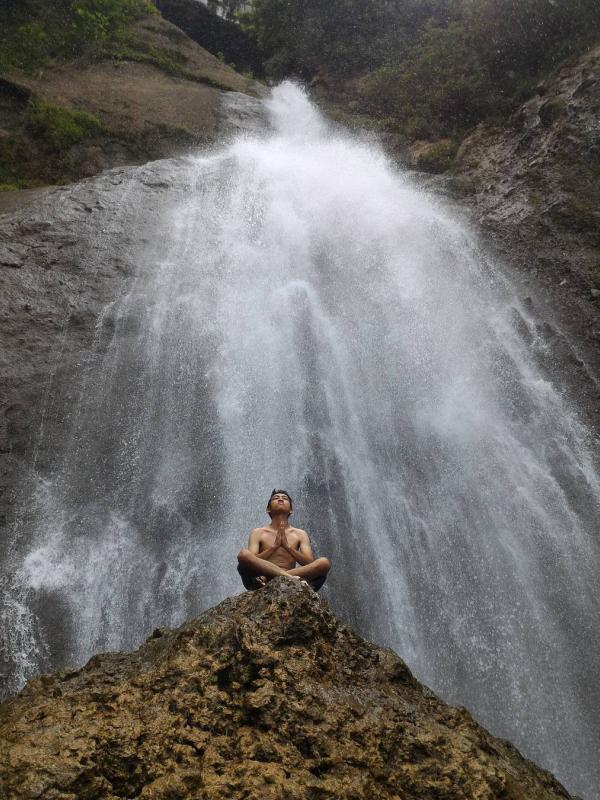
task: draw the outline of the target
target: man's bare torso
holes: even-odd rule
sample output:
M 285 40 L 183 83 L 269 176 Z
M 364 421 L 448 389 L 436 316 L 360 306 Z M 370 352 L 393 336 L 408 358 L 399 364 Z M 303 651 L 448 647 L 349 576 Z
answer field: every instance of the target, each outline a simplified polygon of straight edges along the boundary
M 292 569 L 296 566 L 296 561 L 290 553 L 280 546 L 267 560 L 286 570 Z M 260 531 L 258 539 L 259 543 L 259 553 L 273 546 L 278 532 L 268 526 L 257 529 Z M 285 529 L 286 538 L 289 546 L 295 550 L 299 549 L 303 531 L 290 526 Z

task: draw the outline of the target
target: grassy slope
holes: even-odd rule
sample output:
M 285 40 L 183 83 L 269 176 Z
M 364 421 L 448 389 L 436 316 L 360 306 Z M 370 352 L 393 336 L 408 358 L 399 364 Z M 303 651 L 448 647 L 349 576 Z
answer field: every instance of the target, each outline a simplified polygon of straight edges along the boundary
M 162 20 L 154 5 L 144 0 L 58 0 L 52 4 L 44 0 L 9 0 L 0 9 L 0 191 L 77 179 L 110 165 L 110 158 L 102 156 L 107 140 L 117 144 L 123 160 L 142 160 L 164 154 L 166 139 L 178 139 L 181 144 L 191 144 L 210 134 L 215 122 L 211 113 L 216 89 L 249 91 L 249 83 L 189 41 L 183 33 Z M 169 109 L 168 90 L 174 90 L 174 103 L 206 111 L 188 120 L 175 108 Z M 118 106 L 134 108 L 129 116 L 115 113 Z M 199 86 L 182 93 L 182 83 Z M 89 93 L 81 78 L 84 73 L 89 79 Z M 106 98 L 101 97 L 103 82 L 106 86 Z M 70 89 L 79 83 L 79 95 Z

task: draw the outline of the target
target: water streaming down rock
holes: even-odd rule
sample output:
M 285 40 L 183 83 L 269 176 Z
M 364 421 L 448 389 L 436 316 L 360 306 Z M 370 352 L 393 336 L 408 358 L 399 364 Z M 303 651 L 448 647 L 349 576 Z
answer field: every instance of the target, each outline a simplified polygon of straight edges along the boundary
M 68 419 L 50 390 L 44 435 L 56 437 L 55 455 L 14 527 L 3 616 L 13 689 L 38 669 L 84 661 L 97 650 L 133 647 L 156 625 L 173 625 L 241 589 L 233 562 L 273 485 L 290 487 L 301 524 L 335 565 L 326 590 L 335 610 L 365 634 L 398 650 L 418 675 L 450 701 L 464 703 L 492 732 L 509 737 L 573 789 L 593 798 L 599 785 L 600 687 L 595 666 L 599 644 L 596 580 L 600 565 L 596 536 L 600 502 L 600 485 L 586 432 L 536 364 L 535 354 L 545 346 L 508 284 L 465 228 L 391 166 L 377 149 L 331 130 L 299 89 L 288 84 L 276 89 L 267 104 L 273 131 L 237 139 L 219 152 L 136 171 L 117 228 L 140 267 L 127 295 L 107 307 L 99 320 L 94 350 L 80 371 Z M 160 193 L 148 215 L 136 188 L 151 169 L 170 172 L 171 191 Z

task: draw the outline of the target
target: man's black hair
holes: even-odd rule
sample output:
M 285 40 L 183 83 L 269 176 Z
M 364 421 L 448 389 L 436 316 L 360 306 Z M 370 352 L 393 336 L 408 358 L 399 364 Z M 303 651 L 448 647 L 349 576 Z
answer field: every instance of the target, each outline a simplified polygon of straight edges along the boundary
M 270 496 L 267 506 L 269 509 L 272 498 L 277 494 L 285 494 L 288 498 L 290 502 L 290 509 L 292 509 L 293 505 L 292 499 L 290 495 L 286 490 L 280 489 L 273 489 Z

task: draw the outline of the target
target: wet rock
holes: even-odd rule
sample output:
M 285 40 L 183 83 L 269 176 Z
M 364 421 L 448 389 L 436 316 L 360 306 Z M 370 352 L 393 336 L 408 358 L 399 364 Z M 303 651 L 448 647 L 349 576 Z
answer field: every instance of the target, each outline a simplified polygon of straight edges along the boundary
M 0 193 L 0 407 L 16 409 L 2 435 L 0 450 L 0 528 L 10 524 L 23 492 L 25 497 L 39 478 L 45 479 L 73 408 L 69 389 L 79 380 L 90 360 L 101 358 L 115 336 L 132 335 L 140 324 L 133 318 L 116 327 L 112 308 L 126 292 L 128 284 L 160 250 L 163 216 L 171 206 L 173 186 L 187 186 L 194 167 L 188 156 L 151 162 L 143 166 L 115 168 L 94 179 L 70 186 Z M 256 99 L 235 91 L 225 92 L 194 82 L 194 90 L 209 91 L 220 137 L 245 125 L 255 130 L 266 125 L 262 108 Z M 216 68 L 218 75 L 232 78 L 231 90 L 247 83 L 209 54 L 198 53 L 193 45 L 197 67 Z M 163 98 L 170 108 L 175 102 L 162 82 Z M 45 406 L 52 386 L 51 420 Z M 173 28 L 166 23 L 157 23 L 160 34 Z M 5 538 L 0 532 L 0 558 Z M 103 83 L 98 96 L 107 89 Z M 159 71 L 153 77 L 160 83 Z
M 595 287 L 599 279 L 600 247 L 600 186 L 597 179 L 598 113 L 600 106 L 600 47 L 595 47 L 576 61 L 569 62 L 537 87 L 537 93 L 513 115 L 513 125 L 497 126 L 482 123 L 462 144 L 457 156 L 455 171 L 457 178 L 470 181 L 476 191 L 463 195 L 462 206 L 471 212 L 471 219 L 485 231 L 487 245 L 497 250 L 513 281 L 523 294 L 536 296 L 536 312 L 550 328 L 561 332 L 560 340 L 568 344 L 573 353 L 562 362 L 557 356 L 546 361 L 550 376 L 573 400 L 594 430 L 599 433 L 600 338 L 598 320 L 600 306 L 590 286 Z M 585 371 L 578 367 L 578 359 L 586 364 Z
M 11 800 L 134 797 L 151 799 L 256 800 L 288 800 L 312 798 L 335 800 L 461 799 L 556 800 L 570 796 L 553 777 L 522 757 L 509 743 L 495 738 L 475 723 L 466 710 L 449 707 L 416 681 L 398 655 L 366 642 L 336 619 L 324 602 L 305 585 L 278 578 L 262 590 L 229 599 L 176 630 L 158 629 L 137 652 L 97 655 L 81 671 L 70 670 L 32 680 L 20 695 L 0 707 L 0 784 Z
M 0 266 L 15 268 L 20 268 L 22 265 L 25 257 L 26 249 L 13 242 L 11 245 L 4 244 L 0 244 Z
M 27 194 L 27 202 L 21 207 L 0 216 L 0 408 L 9 409 L 0 433 L 0 526 L 8 524 L 18 502 L 19 490 L 26 493 L 51 461 L 62 432 L 62 420 L 68 420 L 72 407 L 68 392 L 81 375 L 89 357 L 100 356 L 111 341 L 115 326 L 104 313 L 123 293 L 139 266 L 139 243 L 157 234 L 158 221 L 169 198 L 162 187 L 145 185 L 144 181 L 159 184 L 172 180 L 173 172 L 186 170 L 185 162 L 165 161 L 138 168 L 120 168 L 86 183 Z M 55 413 L 47 430 L 47 440 L 39 441 L 40 422 L 47 411 L 44 404 L 50 384 L 56 397 Z M 124 182 L 136 192 L 136 203 L 130 203 L 120 188 Z M 33 473 L 34 441 L 38 449 Z M 109 320 L 97 330 L 98 320 Z M 123 226 L 129 233 L 123 237 Z M 0 535 L 0 551 L 4 537 Z

